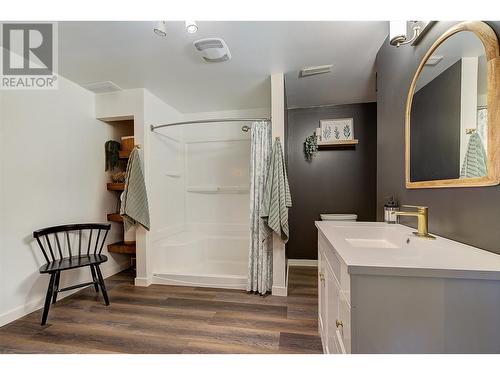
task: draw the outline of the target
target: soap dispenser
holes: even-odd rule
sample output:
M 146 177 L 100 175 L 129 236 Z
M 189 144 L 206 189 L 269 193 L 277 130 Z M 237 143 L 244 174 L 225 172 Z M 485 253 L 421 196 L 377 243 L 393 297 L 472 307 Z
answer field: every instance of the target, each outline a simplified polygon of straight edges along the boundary
M 396 213 L 399 209 L 399 205 L 398 205 L 397 201 L 395 201 L 393 196 L 390 196 L 384 206 L 384 219 L 386 223 L 392 224 L 396 224 L 398 220 Z

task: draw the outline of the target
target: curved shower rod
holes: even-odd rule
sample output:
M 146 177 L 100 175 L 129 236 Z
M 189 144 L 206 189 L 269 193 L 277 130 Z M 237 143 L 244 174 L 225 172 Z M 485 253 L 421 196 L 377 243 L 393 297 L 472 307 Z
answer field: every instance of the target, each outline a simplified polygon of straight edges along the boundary
M 197 120 L 178 122 L 171 123 L 154 126 L 155 125 L 150 125 L 151 132 L 156 130 L 160 128 L 178 125 L 195 124 L 208 123 L 231 122 L 242 122 L 265 121 L 270 121 L 270 118 L 225 118 L 221 119 L 211 119 Z

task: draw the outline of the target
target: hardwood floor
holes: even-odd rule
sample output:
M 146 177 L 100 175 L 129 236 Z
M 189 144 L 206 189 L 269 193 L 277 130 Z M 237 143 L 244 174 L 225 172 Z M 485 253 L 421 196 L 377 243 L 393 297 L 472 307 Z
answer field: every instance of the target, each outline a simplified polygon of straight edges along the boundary
M 317 289 L 316 268 L 307 267 L 291 267 L 289 278 L 289 297 L 268 296 L 264 297 L 235 290 L 155 285 L 145 288 L 133 286 L 133 276 L 126 271 L 105 280 L 112 305 L 105 307 L 101 295 L 96 295 L 93 287 L 89 287 L 52 305 L 47 325 L 40 326 L 41 310 L 37 311 L 0 328 L 0 353 L 293 353 L 321 353 L 321 345 L 317 330 Z

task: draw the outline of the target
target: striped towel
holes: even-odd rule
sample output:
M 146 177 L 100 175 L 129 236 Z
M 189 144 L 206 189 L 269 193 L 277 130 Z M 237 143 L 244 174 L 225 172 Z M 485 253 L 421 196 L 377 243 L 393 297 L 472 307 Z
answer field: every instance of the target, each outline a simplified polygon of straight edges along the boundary
M 129 227 L 138 223 L 148 230 L 150 229 L 150 221 L 147 194 L 141 162 L 138 148 L 134 148 L 130 155 L 127 166 L 125 188 L 121 196 L 121 202 L 120 213 L 123 218 L 125 232 Z
M 470 137 L 461 170 L 460 177 L 463 178 L 472 178 L 483 177 L 487 175 L 487 158 L 485 150 L 482 141 L 478 133 L 472 133 Z
M 281 236 L 282 240 L 286 243 L 289 238 L 288 213 L 288 208 L 292 206 L 290 191 L 283 157 L 282 149 L 280 139 L 276 138 L 273 148 L 270 165 L 267 177 L 264 195 L 261 210 L 261 216 L 265 221 L 269 228 Z

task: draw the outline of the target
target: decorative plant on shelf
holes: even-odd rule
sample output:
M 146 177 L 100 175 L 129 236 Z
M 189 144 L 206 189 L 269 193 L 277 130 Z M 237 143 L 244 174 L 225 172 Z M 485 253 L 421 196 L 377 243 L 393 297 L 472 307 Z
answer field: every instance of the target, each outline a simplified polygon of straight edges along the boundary
M 340 133 L 338 129 L 337 128 L 336 126 L 334 129 L 334 134 L 336 140 L 337 138 L 337 141 L 340 137 Z
M 317 136 L 314 134 L 307 137 L 306 138 L 304 144 L 304 152 L 306 159 L 310 161 L 316 153 L 318 151 Z
M 349 138 L 351 134 L 351 131 L 349 125 L 345 125 L 343 129 L 343 132 L 346 139 L 350 139 Z

